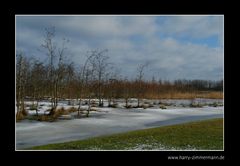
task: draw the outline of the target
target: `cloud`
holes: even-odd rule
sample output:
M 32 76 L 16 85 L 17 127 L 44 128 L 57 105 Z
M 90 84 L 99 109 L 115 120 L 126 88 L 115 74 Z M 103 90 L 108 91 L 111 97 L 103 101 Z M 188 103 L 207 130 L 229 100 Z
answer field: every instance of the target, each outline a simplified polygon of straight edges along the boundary
M 161 30 L 165 33 L 182 36 L 183 35 L 192 36 L 190 37 L 197 38 L 204 38 L 215 35 L 222 35 L 223 31 L 223 16 L 169 16 L 169 19 L 168 19 L 164 22 L 162 27 Z
M 223 49 L 221 43 L 212 44 L 204 40 L 215 35 L 223 43 L 223 16 L 129 16 L 52 16 L 47 17 L 41 16 L 17 16 L 16 23 L 16 37 L 17 49 L 23 49 L 28 54 L 36 56 L 46 56 L 41 52 L 37 51 L 43 41 L 44 28 L 52 26 L 56 26 L 56 43 L 60 44 L 63 37 L 69 38 L 70 42 L 68 46 L 68 53 L 75 63 L 79 64 L 83 64 L 87 51 L 97 49 L 109 49 L 110 61 L 114 63 L 116 67 L 121 68 L 121 74 L 130 78 L 135 78 L 136 67 L 141 63 L 151 62 L 146 72 L 145 76 L 150 79 L 154 75 L 163 79 L 176 79 L 180 78 L 193 79 L 222 79 L 223 67 Z M 195 41 L 195 39 L 203 40 L 200 43 Z

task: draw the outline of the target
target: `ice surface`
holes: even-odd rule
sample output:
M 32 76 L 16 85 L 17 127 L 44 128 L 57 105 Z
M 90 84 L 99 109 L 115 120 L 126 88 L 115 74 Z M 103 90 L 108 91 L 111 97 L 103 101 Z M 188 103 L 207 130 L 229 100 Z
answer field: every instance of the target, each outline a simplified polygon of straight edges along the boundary
M 56 122 L 39 122 L 26 120 L 16 123 L 16 149 L 21 149 L 33 146 L 46 144 L 53 143 L 64 142 L 74 140 L 78 140 L 98 136 L 111 134 L 140 129 L 176 124 L 193 121 L 205 119 L 216 118 L 223 117 L 223 106 L 216 107 L 205 106 L 201 108 L 177 107 L 165 109 L 161 109 L 158 107 L 154 108 L 140 109 L 134 108 L 130 109 L 120 108 L 110 108 L 106 107 L 100 108 L 96 108 L 97 110 L 90 113 L 90 117 L 70 120 L 59 120 Z M 51 107 L 49 102 L 39 102 L 39 106 L 41 106 L 39 113 L 42 113 Z M 67 105 L 67 103 L 59 103 L 59 107 L 67 108 L 72 106 Z M 30 114 L 33 114 L 37 111 L 29 111 Z M 136 149 L 142 149 L 146 147 L 136 147 Z M 81 106 L 86 108 L 88 106 Z M 176 103 L 180 101 L 175 101 Z M 123 102 L 119 104 L 120 106 Z M 77 105 L 73 107 L 77 107 Z

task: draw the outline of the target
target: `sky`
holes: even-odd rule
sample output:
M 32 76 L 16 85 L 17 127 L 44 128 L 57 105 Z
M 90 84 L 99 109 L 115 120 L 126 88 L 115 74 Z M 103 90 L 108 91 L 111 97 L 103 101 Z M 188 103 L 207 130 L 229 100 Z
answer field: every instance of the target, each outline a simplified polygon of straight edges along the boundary
M 67 16 L 40 16 L 16 15 L 16 51 L 22 51 L 27 56 L 46 61 L 47 57 L 46 53 L 41 46 L 44 40 L 45 28 L 55 27 L 55 43 L 60 46 L 63 38 L 68 39 L 66 56 L 74 62 L 76 66 L 80 66 L 85 62 L 87 51 L 108 49 L 107 55 L 110 57 L 109 62 L 111 62 L 124 78 L 132 79 L 136 78 L 136 73 L 138 65 L 148 63 L 148 65 L 145 69 L 144 79 L 150 79 L 154 76 L 157 79 L 167 80 L 186 79 L 223 80 L 224 40 L 224 29 L 223 25 L 224 17 L 221 15 L 194 15 L 190 16 L 179 15 L 175 16 L 165 15 L 139 15 L 135 16 L 127 15 L 117 16 L 103 15 L 85 16 L 81 15 Z

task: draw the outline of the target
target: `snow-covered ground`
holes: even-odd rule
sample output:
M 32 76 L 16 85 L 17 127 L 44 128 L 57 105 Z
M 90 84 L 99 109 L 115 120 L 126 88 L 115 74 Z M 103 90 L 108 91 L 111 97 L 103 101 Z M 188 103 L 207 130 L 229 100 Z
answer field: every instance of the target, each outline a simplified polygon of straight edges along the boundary
M 89 118 L 85 118 L 68 120 L 59 120 L 55 122 L 42 122 L 26 120 L 16 123 L 16 148 L 17 150 L 33 146 L 39 145 L 77 140 L 84 139 L 97 136 L 117 133 L 134 130 L 176 124 L 198 120 L 223 117 L 223 106 L 214 107 L 206 106 L 201 107 L 203 108 L 177 107 L 177 104 L 175 107 L 171 107 L 167 109 L 161 109 L 158 107 L 144 109 L 138 108 L 129 109 L 121 108 L 109 108 L 105 107 L 101 108 L 97 108 L 98 111 L 91 112 Z M 41 112 L 43 112 L 50 107 L 48 102 L 39 103 L 41 106 Z M 66 104 L 68 103 L 60 103 L 60 107 L 65 107 L 63 108 L 72 107 Z M 36 111 L 29 111 L 30 114 L 34 114 Z M 173 102 L 178 103 L 178 101 Z

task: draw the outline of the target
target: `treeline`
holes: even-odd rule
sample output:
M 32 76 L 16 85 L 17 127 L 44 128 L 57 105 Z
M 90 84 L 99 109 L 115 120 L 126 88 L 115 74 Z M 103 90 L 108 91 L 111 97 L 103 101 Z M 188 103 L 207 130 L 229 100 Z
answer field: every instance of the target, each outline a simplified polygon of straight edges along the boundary
M 87 98 L 90 94 L 92 98 L 106 98 L 104 99 L 113 98 L 138 98 L 139 96 L 149 98 L 161 98 L 161 95 L 169 93 L 192 93 L 198 91 L 223 91 L 223 80 L 218 81 L 206 80 L 186 80 L 186 79 L 171 81 L 153 79 L 149 81 L 143 80 L 144 79 L 139 80 L 136 72 L 136 78 L 131 80 L 121 78 L 117 73 L 111 73 L 111 71 L 102 71 L 102 76 L 97 73 L 94 74 L 93 70 L 88 70 L 83 76 L 83 68 L 79 69 L 72 63 L 62 63 L 60 68 L 58 68 L 52 71 L 56 78 L 57 85 L 53 85 L 57 88 L 56 97 L 60 99 L 61 98 L 75 99 L 80 97 Z M 42 99 L 48 97 L 50 98 L 54 96 L 51 84 L 49 66 L 42 62 L 24 57 L 23 54 L 17 54 L 17 68 L 16 72 L 17 76 L 17 95 L 24 88 L 24 96 L 33 99 L 41 98 Z M 19 80 L 23 81 L 21 89 L 19 85 Z M 20 69 L 22 66 L 22 76 L 20 71 Z
M 154 78 L 150 81 L 143 80 L 144 70 L 149 64 L 140 64 L 136 70 L 136 76 L 130 80 L 122 78 L 119 73 L 114 70 L 114 65 L 109 62 L 109 58 L 107 55 L 108 50 L 97 50 L 89 51 L 86 56 L 86 60 L 82 62 L 82 66 L 78 66 L 65 58 L 68 56 L 66 51 L 68 41 L 64 39 L 59 47 L 54 40 L 55 34 L 55 28 L 48 28 L 45 32 L 45 37 L 41 46 L 47 56 L 48 60 L 43 62 L 32 58 L 27 58 L 23 52 L 18 51 L 16 57 L 16 98 L 17 110 L 18 112 L 24 110 L 24 100 L 27 98 L 38 101 L 45 98 L 51 99 L 52 107 L 52 111 L 58 106 L 58 100 L 64 98 L 73 99 L 78 99 L 79 103 L 79 111 L 82 104 L 82 99 L 88 99 L 89 107 L 89 111 L 91 106 L 91 99 L 97 98 L 99 107 L 103 105 L 103 99 L 108 99 L 109 105 L 117 98 L 124 98 L 127 106 L 129 98 L 138 98 L 138 107 L 142 98 L 163 98 L 164 95 L 169 94 L 168 98 L 172 97 L 177 93 L 189 93 L 193 94 L 197 91 L 223 91 L 223 81 L 189 80 L 178 80 L 170 82 L 171 81 L 155 80 Z

